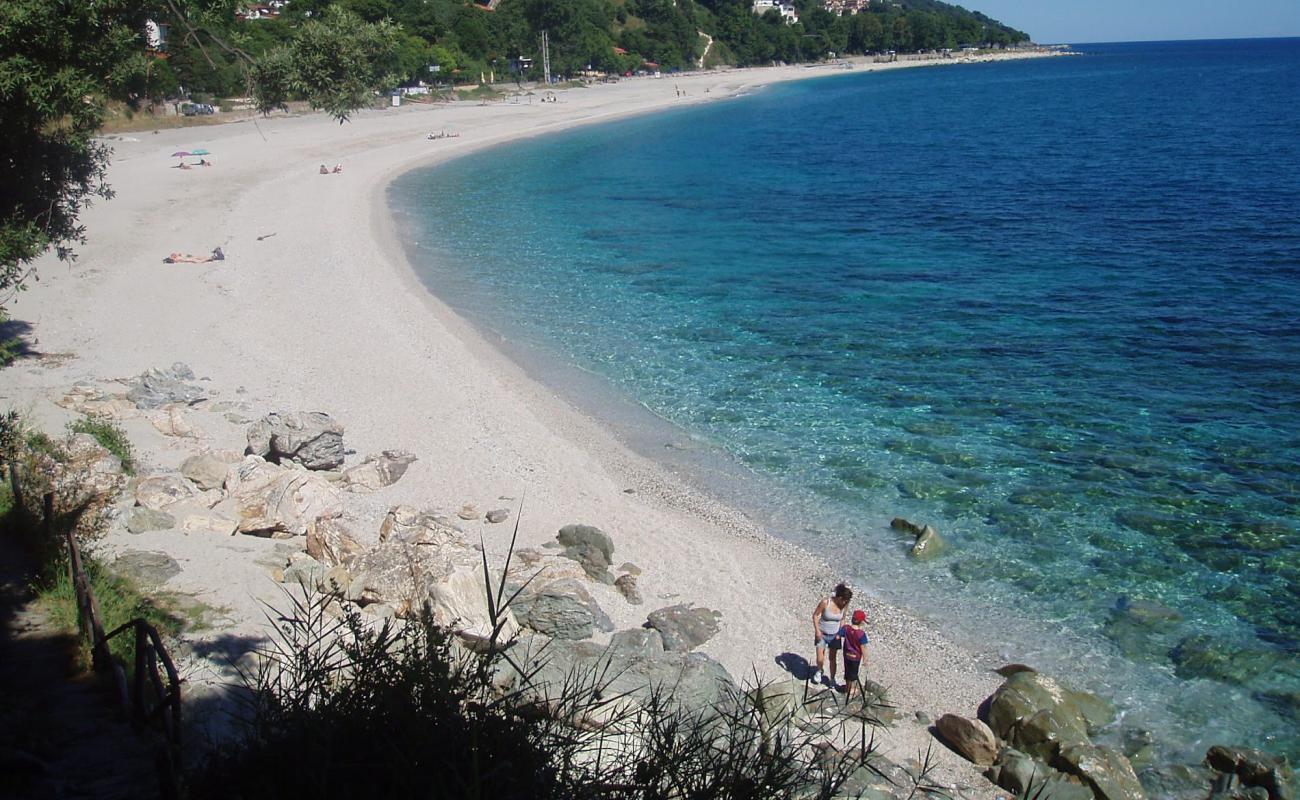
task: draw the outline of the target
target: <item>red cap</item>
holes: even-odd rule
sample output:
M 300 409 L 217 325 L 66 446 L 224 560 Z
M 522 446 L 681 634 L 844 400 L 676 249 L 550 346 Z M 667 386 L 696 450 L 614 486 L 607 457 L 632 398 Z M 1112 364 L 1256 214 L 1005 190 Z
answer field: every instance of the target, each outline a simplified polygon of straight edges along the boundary
M 858 609 L 853 612 L 852 618 L 852 622 L 855 624 L 865 622 L 866 618 L 865 610 Z

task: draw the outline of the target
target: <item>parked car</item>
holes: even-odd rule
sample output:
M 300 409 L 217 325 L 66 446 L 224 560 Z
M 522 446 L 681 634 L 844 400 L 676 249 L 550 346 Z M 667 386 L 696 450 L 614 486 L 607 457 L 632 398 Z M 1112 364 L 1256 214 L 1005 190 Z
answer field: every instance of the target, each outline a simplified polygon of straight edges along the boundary
M 186 116 L 207 115 L 215 114 L 215 110 L 212 105 L 204 103 L 189 103 L 181 106 L 181 113 Z

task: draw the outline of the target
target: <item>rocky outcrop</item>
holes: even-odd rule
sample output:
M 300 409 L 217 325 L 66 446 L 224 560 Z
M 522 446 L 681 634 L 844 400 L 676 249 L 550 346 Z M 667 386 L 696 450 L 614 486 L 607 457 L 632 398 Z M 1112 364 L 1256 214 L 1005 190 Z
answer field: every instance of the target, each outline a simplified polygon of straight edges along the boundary
M 563 549 L 561 554 L 580 563 L 588 576 L 603 583 L 613 585 L 614 579 L 609 570 L 614 550 L 614 545 L 611 537 L 603 531 L 593 526 L 578 524 L 572 524 L 561 528 L 556 537 L 558 543 Z
M 379 538 L 381 542 L 394 541 L 438 547 L 462 542 L 463 536 L 461 529 L 447 516 L 433 511 L 420 511 L 410 506 L 396 506 L 390 509 L 380 527 Z
M 1091 789 L 1096 800 L 1145 800 L 1146 795 L 1128 759 L 1121 753 L 1110 748 L 1088 744 L 1063 747 L 1058 756 L 1057 762 L 1065 771 L 1082 779 Z
M 665 649 L 669 651 L 687 652 L 701 645 L 718 632 L 721 615 L 718 611 L 681 604 L 656 610 L 649 615 L 647 625 L 659 631 L 663 638 Z
M 180 473 L 202 490 L 215 490 L 220 489 L 224 486 L 227 474 L 232 463 L 237 463 L 240 458 L 221 458 L 211 453 L 201 453 L 188 458 L 181 464 Z
M 330 567 L 343 564 L 361 553 L 363 549 L 348 529 L 336 519 L 320 518 L 309 523 L 306 536 L 306 552 L 317 561 Z
M 1054 800 L 1094 800 L 1093 790 L 1080 781 L 1052 768 L 1013 748 L 1006 748 L 1001 751 L 995 764 L 984 773 L 990 781 L 1020 797 L 1039 797 Z
M 343 427 L 323 412 L 272 412 L 247 429 L 248 454 L 259 456 L 272 463 L 294 462 L 310 470 L 333 470 L 344 464 Z
M 552 582 L 537 588 L 530 586 L 518 596 L 510 606 L 522 626 L 556 639 L 580 640 L 590 638 L 597 627 L 606 632 L 615 630 L 613 623 L 601 609 L 594 598 L 577 581 L 567 579 Z
M 932 558 L 940 554 L 944 548 L 944 542 L 937 532 L 932 526 L 918 524 L 903 518 L 894 518 L 890 524 L 891 528 L 913 535 L 915 539 L 909 553 L 914 557 L 922 560 Z
M 942 739 L 966 759 L 977 765 L 987 767 L 993 765 L 997 758 L 999 747 L 996 737 L 985 723 L 977 719 L 972 720 L 953 714 L 945 714 L 936 722 L 936 727 Z
M 178 475 L 155 475 L 141 479 L 135 486 L 135 500 L 137 505 L 154 511 L 163 510 L 166 506 L 191 497 L 196 493 L 192 485 Z
M 417 459 L 413 453 L 401 450 L 386 450 L 381 453 L 367 456 L 361 464 L 345 471 L 342 475 L 348 491 L 361 493 L 374 491 L 391 485 L 397 482 Z
M 339 517 L 344 509 L 339 489 L 319 475 L 299 469 L 289 469 L 272 464 L 257 456 L 247 456 L 242 462 L 231 469 L 226 482 L 230 497 L 217 506 L 217 510 L 237 520 L 237 529 L 243 533 L 268 536 L 278 533 L 290 535 L 305 535 L 308 527 L 314 520 Z
M 200 388 L 187 383 L 196 379 L 193 371 L 185 364 L 178 362 L 166 370 L 151 369 L 136 378 L 125 396 L 140 409 L 156 409 L 171 403 L 192 404 L 204 398 L 204 393 Z
M 1103 701 L 1089 694 L 1068 689 L 1049 677 L 1033 671 L 1013 673 L 989 700 L 987 722 L 994 733 L 1018 749 L 1046 761 L 1051 761 L 1062 747 L 1090 744 L 1088 733 L 1114 720 L 1114 711 Z

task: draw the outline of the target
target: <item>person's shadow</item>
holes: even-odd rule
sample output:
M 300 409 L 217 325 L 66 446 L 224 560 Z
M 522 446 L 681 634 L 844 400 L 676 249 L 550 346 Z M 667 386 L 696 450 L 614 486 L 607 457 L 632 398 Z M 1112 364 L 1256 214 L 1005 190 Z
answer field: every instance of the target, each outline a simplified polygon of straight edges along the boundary
M 798 680 L 810 680 L 813 672 L 813 666 L 802 656 L 786 651 L 774 659 L 778 666 L 785 670 Z

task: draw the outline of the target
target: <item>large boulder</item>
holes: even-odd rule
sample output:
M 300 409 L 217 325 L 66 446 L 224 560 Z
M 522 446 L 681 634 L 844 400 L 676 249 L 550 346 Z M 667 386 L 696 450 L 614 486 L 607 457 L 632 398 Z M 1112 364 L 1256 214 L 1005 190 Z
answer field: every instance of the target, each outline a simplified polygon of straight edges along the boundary
M 996 737 L 986 724 L 978 719 L 972 720 L 953 714 L 945 714 L 935 723 L 941 738 L 966 759 L 979 766 L 990 766 L 996 761 L 999 749 Z
M 590 638 L 598 625 L 604 631 L 614 631 L 614 626 L 591 595 L 577 582 L 570 579 L 552 582 L 536 589 L 531 587 L 516 598 L 511 607 L 521 625 L 553 638 L 577 640 Z
M 272 535 L 279 532 L 291 535 L 304 535 L 310 523 L 321 518 L 335 518 L 343 513 L 341 493 L 334 485 L 319 475 L 299 469 L 288 469 L 271 464 L 257 456 L 248 456 L 230 471 L 226 484 L 231 496 L 216 507 L 218 511 L 237 519 L 239 532 L 257 535 Z
M 698 608 L 683 604 L 658 609 L 649 614 L 647 625 L 659 631 L 663 638 L 665 649 L 670 651 L 687 652 L 701 645 L 718 632 L 721 613 L 704 608 Z
M 126 529 L 133 534 L 138 534 L 153 531 L 170 529 L 176 526 L 176 520 L 171 514 L 141 506 L 132 509 L 126 519 Z
M 141 409 L 157 409 L 164 405 L 174 403 L 191 404 L 203 398 L 205 393 L 199 388 L 186 383 L 195 379 L 195 375 L 187 365 L 178 362 L 165 370 L 151 369 L 137 377 L 125 396 Z
M 611 537 L 603 531 L 593 526 L 578 524 L 572 524 L 561 528 L 556 537 L 557 541 L 563 548 L 562 554 L 580 563 L 589 577 L 607 584 L 613 584 L 614 579 L 609 570 L 614 550 L 614 545 Z
M 144 551 L 129 551 L 117 557 L 110 565 L 113 572 L 131 579 L 148 587 L 158 587 L 182 571 L 177 561 L 165 553 Z
M 273 412 L 254 423 L 247 430 L 248 453 L 275 463 L 293 461 L 310 470 L 333 470 L 344 464 L 343 427 L 323 412 Z
M 1078 776 L 1091 787 L 1096 800 L 1146 800 L 1146 795 L 1129 761 L 1122 753 L 1107 747 L 1091 745 L 1063 746 L 1058 756 L 1058 762 L 1070 773 Z
M 308 525 L 306 543 L 306 552 L 317 561 L 330 567 L 342 564 L 363 551 L 362 547 L 348 529 L 336 519 L 323 518 L 314 520 Z
M 136 505 L 155 511 L 163 510 L 167 506 L 193 496 L 195 491 L 190 483 L 176 475 L 154 475 L 142 479 L 136 484 L 135 493 Z
M 361 464 L 344 472 L 344 481 L 349 491 L 361 493 L 374 491 L 393 484 L 402 477 L 412 463 L 418 460 L 413 453 L 400 450 L 386 450 L 381 453 L 367 456 Z
M 224 485 L 231 461 L 220 458 L 210 453 L 202 453 L 187 458 L 181 465 L 180 471 L 183 476 L 191 481 L 202 490 L 210 490 L 221 489 Z
M 459 527 L 447 516 L 429 511 L 420 511 L 410 506 L 395 506 L 388 511 L 380 527 L 379 538 L 381 542 L 393 541 L 439 547 L 450 545 L 464 546 L 463 536 Z
M 1092 788 L 1036 760 L 1027 754 L 1011 748 L 1004 748 L 993 765 L 984 774 L 991 782 L 1023 798 L 1039 797 L 1052 800 L 1094 800 Z
M 1089 744 L 1088 733 L 1114 721 L 1114 711 L 1107 703 L 1087 693 L 1071 690 L 1049 677 L 1034 671 L 1022 671 L 1011 675 L 988 701 L 987 723 L 994 733 L 1018 749 L 1045 760 L 1052 760 L 1062 746 Z

